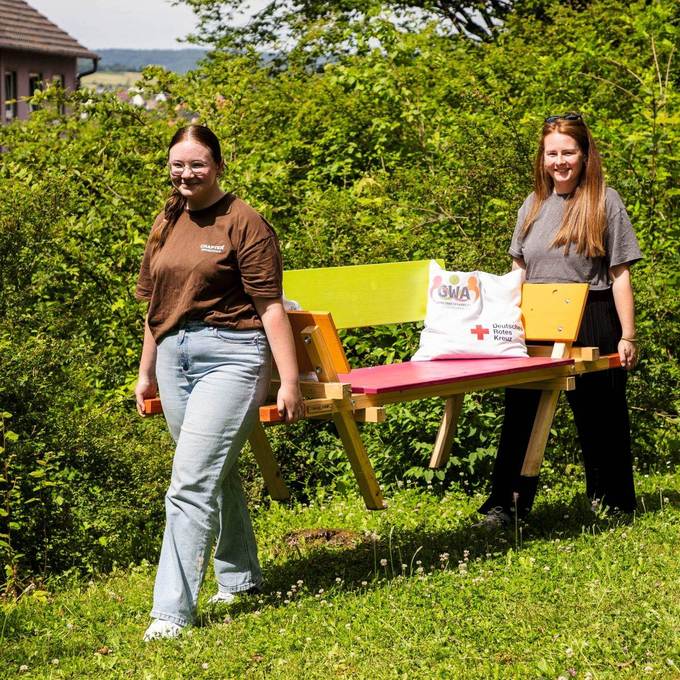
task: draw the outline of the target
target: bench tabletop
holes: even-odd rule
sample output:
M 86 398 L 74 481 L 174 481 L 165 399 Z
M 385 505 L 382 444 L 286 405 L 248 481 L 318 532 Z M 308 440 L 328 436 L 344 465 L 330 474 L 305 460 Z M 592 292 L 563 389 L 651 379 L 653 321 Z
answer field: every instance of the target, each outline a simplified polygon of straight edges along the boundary
M 462 359 L 415 362 L 359 368 L 338 376 L 339 380 L 351 384 L 353 392 L 368 394 L 380 394 L 397 391 L 460 382 L 477 379 L 521 373 L 543 368 L 558 367 L 573 364 L 574 360 L 570 358 L 556 359 L 541 357 L 522 358 Z

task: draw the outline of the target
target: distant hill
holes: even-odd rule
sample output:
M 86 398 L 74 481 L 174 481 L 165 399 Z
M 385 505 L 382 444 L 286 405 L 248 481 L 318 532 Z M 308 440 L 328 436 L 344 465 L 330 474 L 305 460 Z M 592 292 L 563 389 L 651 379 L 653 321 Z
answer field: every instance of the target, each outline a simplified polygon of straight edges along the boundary
M 183 74 L 195 67 L 198 61 L 204 57 L 207 51 L 202 49 L 194 48 L 187 48 L 183 49 L 164 50 L 156 49 L 143 50 L 121 49 L 99 49 L 95 50 L 101 57 L 97 71 L 140 71 L 148 65 L 160 65 L 168 70 Z

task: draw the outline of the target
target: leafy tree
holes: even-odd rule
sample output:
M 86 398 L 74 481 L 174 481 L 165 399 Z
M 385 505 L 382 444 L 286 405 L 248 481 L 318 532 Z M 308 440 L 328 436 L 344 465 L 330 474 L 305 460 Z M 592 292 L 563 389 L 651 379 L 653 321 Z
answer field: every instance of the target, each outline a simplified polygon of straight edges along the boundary
M 298 38 L 313 26 L 345 25 L 360 16 L 373 16 L 384 11 L 403 24 L 421 28 L 429 21 L 438 21 L 445 32 L 458 33 L 478 39 L 488 39 L 497 33 L 501 23 L 511 10 L 513 4 L 511 0 L 389 0 L 385 1 L 367 0 L 341 0 L 335 3 L 324 0 L 271 0 L 244 23 L 243 18 L 249 14 L 250 6 L 246 0 L 178 0 L 176 4 L 188 4 L 198 16 L 199 23 L 195 37 L 198 42 L 217 45 L 233 44 L 237 46 L 272 45 L 284 38 Z

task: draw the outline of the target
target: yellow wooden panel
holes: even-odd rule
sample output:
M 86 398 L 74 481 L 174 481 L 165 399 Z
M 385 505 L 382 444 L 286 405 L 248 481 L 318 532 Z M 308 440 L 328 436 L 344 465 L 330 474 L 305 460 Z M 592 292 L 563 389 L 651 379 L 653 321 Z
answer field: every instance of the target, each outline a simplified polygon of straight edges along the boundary
M 418 261 L 284 271 L 284 291 L 287 298 L 296 301 L 306 310 L 331 312 L 337 328 L 352 328 L 423 320 L 426 312 L 429 260 Z
M 584 283 L 554 284 L 532 284 L 524 283 L 522 290 L 522 299 L 521 306 L 526 337 L 527 341 L 542 340 L 565 342 L 574 342 L 577 337 L 587 298 L 589 285 Z

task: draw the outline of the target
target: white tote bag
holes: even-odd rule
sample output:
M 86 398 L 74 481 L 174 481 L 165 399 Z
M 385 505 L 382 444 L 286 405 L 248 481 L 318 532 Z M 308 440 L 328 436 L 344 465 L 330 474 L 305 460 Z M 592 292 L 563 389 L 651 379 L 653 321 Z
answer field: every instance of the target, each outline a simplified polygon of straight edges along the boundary
M 527 357 L 524 330 L 521 321 L 521 289 L 524 278 L 524 269 L 516 269 L 505 275 L 499 276 L 480 271 L 466 272 L 445 271 L 433 259 L 430 263 L 427 309 L 424 328 L 421 334 L 419 348 L 412 361 L 459 358 L 518 357 Z

